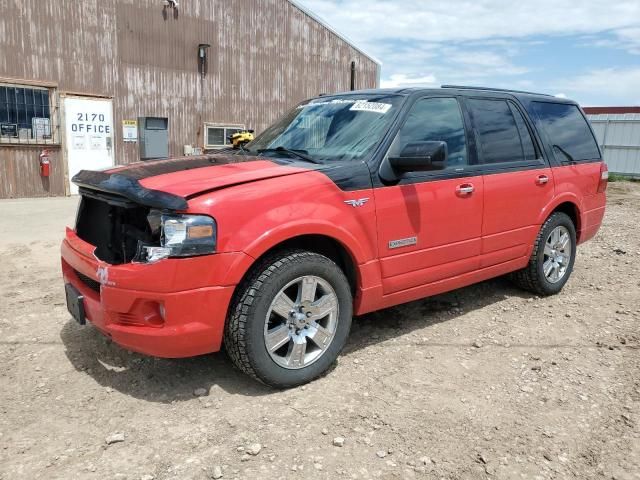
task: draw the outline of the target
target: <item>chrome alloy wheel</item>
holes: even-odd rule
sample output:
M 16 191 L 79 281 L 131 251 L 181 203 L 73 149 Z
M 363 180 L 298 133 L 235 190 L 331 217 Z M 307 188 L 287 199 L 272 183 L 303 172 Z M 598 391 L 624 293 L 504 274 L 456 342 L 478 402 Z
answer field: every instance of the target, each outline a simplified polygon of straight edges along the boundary
M 296 278 L 279 291 L 272 302 L 266 316 L 264 330 L 265 346 L 272 359 L 280 366 L 289 369 L 300 369 L 317 361 L 326 351 L 334 338 L 339 317 L 338 297 L 331 285 L 320 277 L 310 275 Z
M 553 229 L 547 238 L 544 249 L 543 270 L 545 277 L 550 283 L 556 283 L 562 279 L 566 274 L 571 260 L 572 250 L 572 245 L 570 233 L 566 227 L 560 225 Z

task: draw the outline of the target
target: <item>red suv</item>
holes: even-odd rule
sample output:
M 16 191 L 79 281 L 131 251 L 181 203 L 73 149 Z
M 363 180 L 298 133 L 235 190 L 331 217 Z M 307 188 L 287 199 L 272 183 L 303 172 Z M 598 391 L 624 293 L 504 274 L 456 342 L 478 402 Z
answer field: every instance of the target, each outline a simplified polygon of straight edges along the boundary
M 69 310 L 82 325 L 87 321 L 124 348 L 159 357 L 186 357 L 218 351 L 223 344 L 239 369 L 267 384 L 284 388 L 308 382 L 327 370 L 345 345 L 353 316 L 444 292 L 509 273 L 518 284 L 537 295 L 556 294 L 566 284 L 573 268 L 577 245 L 595 236 L 604 215 L 607 171 L 592 131 L 580 107 L 572 101 L 531 93 L 462 87 L 434 89 L 369 90 L 320 97 L 301 103 L 242 149 L 197 157 L 142 162 L 98 172 L 82 171 L 74 179 L 82 196 L 74 230 L 68 228 L 62 246 L 62 266 Z

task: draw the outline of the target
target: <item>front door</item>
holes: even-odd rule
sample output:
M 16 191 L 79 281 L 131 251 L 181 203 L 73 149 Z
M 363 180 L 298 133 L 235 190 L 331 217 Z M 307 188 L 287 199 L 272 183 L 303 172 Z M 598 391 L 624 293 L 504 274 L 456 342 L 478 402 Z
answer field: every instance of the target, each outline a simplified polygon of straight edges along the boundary
M 528 255 L 540 228 L 539 219 L 544 208 L 552 201 L 554 194 L 554 185 L 552 172 L 544 159 L 531 128 L 517 105 L 510 100 L 502 98 L 468 98 L 467 103 L 477 137 L 479 163 L 484 175 L 484 197 L 483 234 L 481 268 L 521 259 Z
M 481 249 L 481 232 L 483 208 L 483 177 L 468 171 L 469 155 L 465 125 L 459 101 L 453 97 L 431 97 L 416 100 L 386 155 L 397 155 L 407 144 L 422 141 L 443 141 L 447 143 L 448 159 L 444 170 L 406 174 L 397 185 L 375 189 L 378 235 L 378 247 L 384 296 L 407 291 L 406 299 L 424 297 L 416 288 L 476 270 Z
M 80 170 L 93 170 L 106 168 L 114 165 L 114 151 L 113 146 L 114 138 L 112 114 L 112 100 L 81 97 L 65 97 L 64 102 L 65 130 L 65 149 L 70 194 L 78 194 L 78 187 L 70 181 Z

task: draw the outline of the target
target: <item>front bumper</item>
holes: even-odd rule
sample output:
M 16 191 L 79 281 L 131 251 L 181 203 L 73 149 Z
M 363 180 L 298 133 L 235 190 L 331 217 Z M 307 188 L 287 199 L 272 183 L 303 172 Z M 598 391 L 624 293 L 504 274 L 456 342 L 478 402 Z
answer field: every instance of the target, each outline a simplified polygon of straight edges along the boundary
M 70 283 L 84 295 L 84 304 L 87 320 L 116 343 L 130 350 L 157 357 L 174 358 L 193 356 L 218 351 L 221 346 L 227 312 L 235 287 L 251 260 L 245 253 L 228 253 L 181 259 L 166 259 L 153 264 L 136 264 L 110 265 L 97 259 L 93 254 L 93 247 L 79 238 L 73 230 L 68 229 L 61 248 L 62 258 L 62 271 L 65 283 Z

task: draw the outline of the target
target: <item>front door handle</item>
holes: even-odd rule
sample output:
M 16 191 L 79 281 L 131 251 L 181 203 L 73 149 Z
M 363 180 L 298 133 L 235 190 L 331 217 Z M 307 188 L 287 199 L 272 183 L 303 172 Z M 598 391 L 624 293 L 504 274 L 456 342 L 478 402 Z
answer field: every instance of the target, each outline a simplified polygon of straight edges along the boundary
M 474 192 L 475 188 L 472 183 L 467 183 L 459 185 L 456 188 L 456 194 L 459 196 L 465 197 L 470 195 Z
M 536 180 L 536 184 L 541 186 L 547 184 L 549 181 L 549 177 L 546 175 L 539 175 Z

